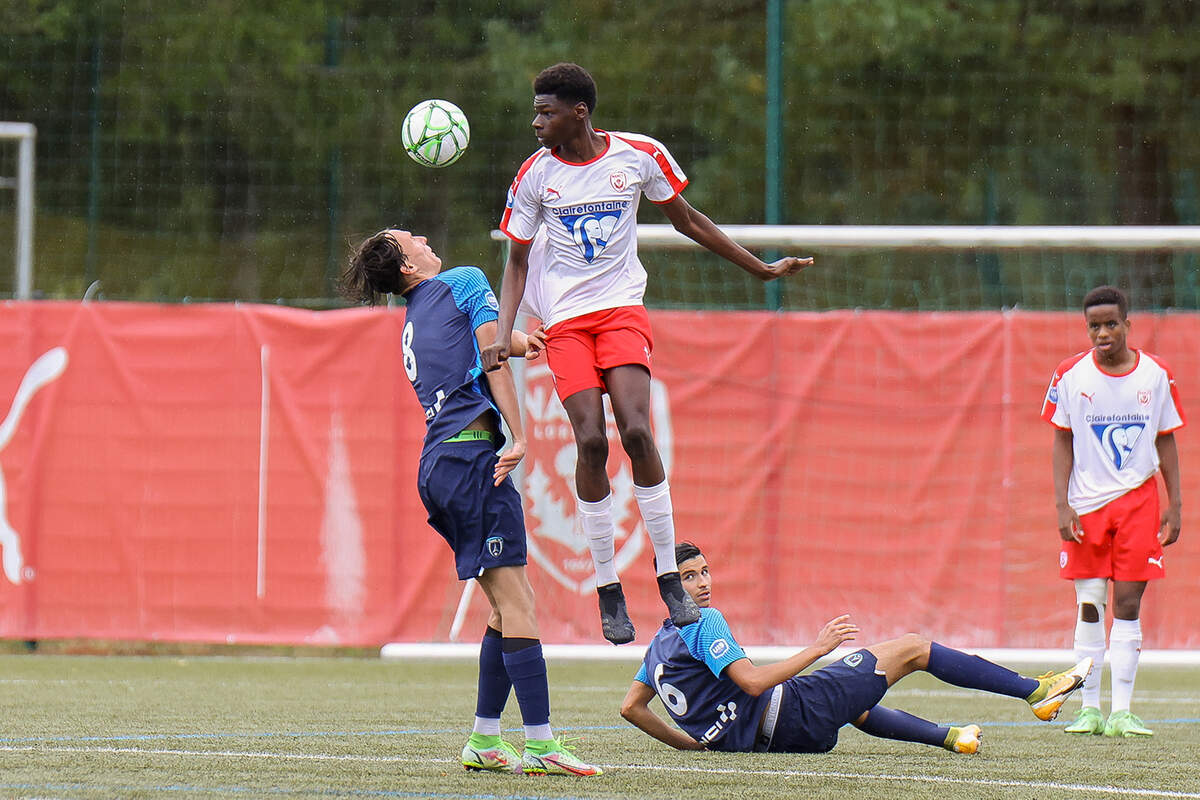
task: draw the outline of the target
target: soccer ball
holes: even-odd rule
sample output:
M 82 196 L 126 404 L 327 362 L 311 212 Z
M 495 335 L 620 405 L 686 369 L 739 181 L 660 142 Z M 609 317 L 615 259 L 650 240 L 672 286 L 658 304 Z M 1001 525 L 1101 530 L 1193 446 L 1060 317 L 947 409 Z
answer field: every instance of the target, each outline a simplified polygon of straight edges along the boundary
M 458 160 L 465 151 L 469 142 L 470 132 L 466 115 L 455 105 L 446 100 L 430 99 L 417 104 L 406 115 L 403 121 L 401 135 L 403 145 L 408 155 L 416 162 L 426 167 L 437 168 L 448 166 Z

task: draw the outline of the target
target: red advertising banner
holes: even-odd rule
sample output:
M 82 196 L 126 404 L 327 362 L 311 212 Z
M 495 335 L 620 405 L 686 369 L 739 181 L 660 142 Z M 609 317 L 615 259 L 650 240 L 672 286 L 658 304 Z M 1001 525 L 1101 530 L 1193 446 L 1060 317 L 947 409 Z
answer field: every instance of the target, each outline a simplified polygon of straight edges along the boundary
M 306 312 L 272 306 L 6 303 L 0 321 L 0 636 L 27 639 L 77 637 L 148 640 L 366 645 L 479 637 L 487 615 L 482 592 L 464 598 L 448 548 L 428 526 L 414 486 L 424 423 L 398 358 L 403 309 Z M 1074 595 L 1059 577 L 1050 462 L 1051 428 L 1037 418 L 1043 394 L 1058 361 L 1088 345 L 1080 313 L 920 313 L 847 311 L 815 314 L 656 312 L 652 419 L 671 481 L 679 537 L 701 545 L 714 569 L 714 599 L 747 644 L 804 644 L 836 613 L 852 612 L 869 641 L 916 630 L 950 644 L 981 647 L 1067 647 L 1071 641 Z M 543 365 L 532 361 L 521 374 L 530 448 L 518 478 L 526 505 L 531 579 L 538 594 L 542 638 L 549 642 L 601 643 L 588 551 L 574 521 L 572 433 Z M 1200 601 L 1182 589 L 1199 579 L 1194 503 L 1185 502 L 1184 535 L 1167 553 L 1167 578 L 1149 589 L 1143 607 L 1146 647 L 1200 647 Z M 610 469 L 618 528 L 617 559 L 641 642 L 649 640 L 663 615 L 654 587 L 649 544 L 633 501 L 629 468 L 612 427 Z M 1185 410 L 1192 411 L 1200 377 L 1200 315 L 1134 315 L 1131 343 L 1163 356 L 1176 372 Z M 1193 497 L 1198 466 L 1188 427 L 1179 436 L 1185 499 Z

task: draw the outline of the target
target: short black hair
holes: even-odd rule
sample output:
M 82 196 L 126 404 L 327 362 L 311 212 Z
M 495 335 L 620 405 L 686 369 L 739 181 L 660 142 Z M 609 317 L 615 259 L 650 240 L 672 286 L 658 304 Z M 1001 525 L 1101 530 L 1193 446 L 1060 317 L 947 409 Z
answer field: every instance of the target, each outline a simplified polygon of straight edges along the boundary
M 338 283 L 339 292 L 345 297 L 355 302 L 376 305 L 383 296 L 389 293 L 401 293 L 403 289 L 402 266 L 407 263 L 407 258 L 401 247 L 390 234 L 390 229 L 385 229 L 367 238 L 352 254 L 348 264 Z
M 1129 306 L 1128 298 L 1123 291 L 1115 287 L 1107 285 L 1102 285 L 1088 292 L 1083 301 L 1083 310 L 1085 314 L 1090 307 L 1101 305 L 1117 305 L 1122 319 L 1127 317 Z
M 676 565 L 679 566 L 684 562 L 703 555 L 699 547 L 690 541 L 684 541 L 676 544 L 675 551 L 675 555 Z
M 572 105 L 583 102 L 586 106 L 590 115 L 594 112 L 597 100 L 597 92 L 595 83 L 592 77 L 585 69 L 574 63 L 562 62 L 546 68 L 536 76 L 533 85 L 535 95 L 552 95 L 563 101 Z

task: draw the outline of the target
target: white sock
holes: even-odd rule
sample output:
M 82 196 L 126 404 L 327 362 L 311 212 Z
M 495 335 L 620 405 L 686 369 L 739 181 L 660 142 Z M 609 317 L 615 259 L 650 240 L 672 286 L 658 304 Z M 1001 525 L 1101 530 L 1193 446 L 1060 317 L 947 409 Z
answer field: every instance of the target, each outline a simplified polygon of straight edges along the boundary
M 1112 712 L 1130 710 L 1131 699 L 1139 660 L 1142 638 L 1140 619 L 1128 620 L 1114 619 L 1110 633 L 1109 652 L 1112 680 Z
M 615 556 L 615 525 L 611 514 L 612 494 L 598 501 L 592 502 L 577 499 L 577 511 L 582 531 L 588 542 L 596 574 L 597 587 L 619 582 L 614 560 Z
M 633 491 L 650 540 L 654 550 L 658 575 L 678 571 L 675 559 L 675 536 L 672 504 L 669 483 L 665 480 L 656 486 L 645 487 L 634 485 Z
M 543 725 L 524 725 L 524 734 L 526 740 L 551 740 L 554 738 L 551 727 L 548 723 Z
M 481 735 L 498 736 L 501 734 L 501 721 L 499 718 L 493 719 L 483 718 L 476 715 L 475 719 L 473 731 Z
M 1088 622 L 1078 619 L 1074 636 L 1074 656 L 1077 662 L 1089 656 L 1094 660 L 1093 669 L 1086 679 L 1081 689 L 1082 706 L 1100 708 L 1101 679 L 1105 653 L 1105 634 L 1103 621 Z

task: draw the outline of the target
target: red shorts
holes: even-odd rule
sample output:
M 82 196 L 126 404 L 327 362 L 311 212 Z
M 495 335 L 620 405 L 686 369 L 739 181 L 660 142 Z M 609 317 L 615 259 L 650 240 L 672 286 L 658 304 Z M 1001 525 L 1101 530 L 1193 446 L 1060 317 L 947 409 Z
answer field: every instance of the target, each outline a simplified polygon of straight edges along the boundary
M 1158 488 L 1155 480 L 1151 478 L 1139 487 L 1119 497 L 1101 508 L 1080 516 L 1083 534 L 1083 542 L 1063 542 L 1060 554 L 1060 576 L 1066 579 L 1089 578 L 1109 578 L 1122 581 L 1145 581 L 1164 577 L 1163 550 L 1157 538 L 1160 528 Z
M 603 377 L 603 370 L 622 365 L 637 364 L 649 368 L 653 341 L 648 315 L 644 307 L 639 305 L 606 309 L 586 314 L 557 323 L 546 331 L 546 355 L 560 401 L 582 390 L 593 388 L 607 390 Z

